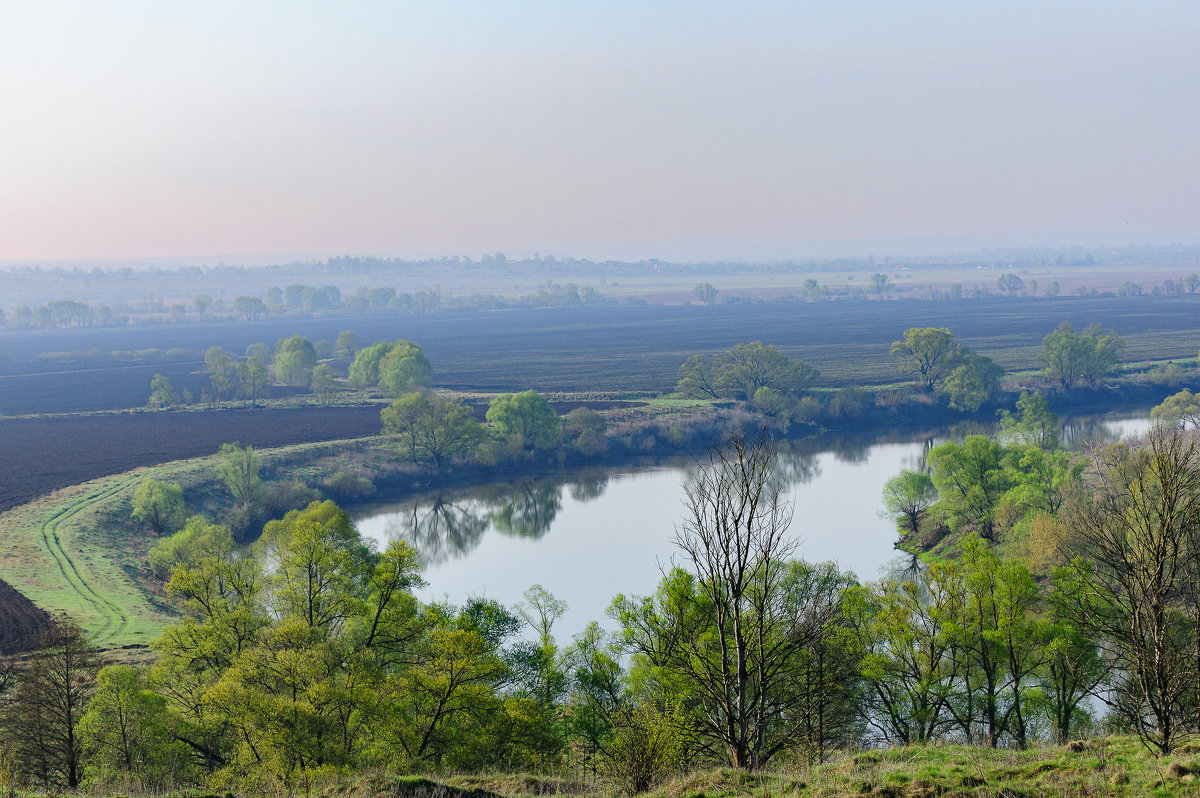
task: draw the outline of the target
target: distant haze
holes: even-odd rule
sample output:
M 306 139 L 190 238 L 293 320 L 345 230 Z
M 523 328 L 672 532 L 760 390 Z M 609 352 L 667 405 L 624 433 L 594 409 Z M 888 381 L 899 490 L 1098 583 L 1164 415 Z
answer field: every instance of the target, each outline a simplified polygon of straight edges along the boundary
M 10 4 L 0 13 L 0 261 L 193 257 L 209 260 L 358 253 L 402 256 L 555 253 L 593 258 L 779 258 L 1012 244 L 1200 240 L 1200 101 L 1200 4 L 1193 0 L 981 3 L 865 0 L 794 2 L 340 2 L 46 2 Z

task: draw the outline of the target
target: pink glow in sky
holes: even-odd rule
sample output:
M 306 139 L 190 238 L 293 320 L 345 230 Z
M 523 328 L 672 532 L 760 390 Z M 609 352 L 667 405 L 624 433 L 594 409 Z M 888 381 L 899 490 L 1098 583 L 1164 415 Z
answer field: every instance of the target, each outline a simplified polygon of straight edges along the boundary
M 1200 240 L 1200 4 L 1193 2 L 747 2 L 219 2 L 49 2 L 7 4 L 0 18 L 0 261 L 70 258 L 363 253 L 410 256 L 501 251 L 605 257 L 788 255 L 815 241 L 920 237 L 1162 234 Z

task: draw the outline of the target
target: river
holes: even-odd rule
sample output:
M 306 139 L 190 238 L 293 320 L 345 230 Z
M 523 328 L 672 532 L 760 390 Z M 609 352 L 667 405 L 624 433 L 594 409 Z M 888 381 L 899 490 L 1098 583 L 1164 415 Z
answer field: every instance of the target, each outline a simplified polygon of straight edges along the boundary
M 418 593 L 424 599 L 459 603 L 472 596 L 486 596 L 512 607 L 532 584 L 539 584 L 570 605 L 554 630 L 564 643 L 593 619 L 611 628 L 604 611 L 618 593 L 643 595 L 652 592 L 676 551 L 672 543 L 676 525 L 684 518 L 683 486 L 689 472 L 688 460 L 638 470 L 580 473 L 561 479 L 530 480 L 489 485 L 461 492 L 423 495 L 398 504 L 373 507 L 356 521 L 359 531 L 382 546 L 398 537 L 412 542 L 419 552 L 428 586 Z M 830 561 L 868 581 L 906 561 L 894 548 L 895 522 L 880 516 L 882 485 L 903 468 L 918 468 L 930 446 L 980 430 L 962 426 L 925 436 L 883 440 L 818 439 L 790 442 L 782 448 L 781 465 L 795 513 L 790 533 L 799 541 L 796 555 L 810 561 Z M 1090 441 L 1142 434 L 1150 427 L 1146 416 L 1123 419 L 1087 418 L 1064 423 L 1063 441 L 1080 448 Z

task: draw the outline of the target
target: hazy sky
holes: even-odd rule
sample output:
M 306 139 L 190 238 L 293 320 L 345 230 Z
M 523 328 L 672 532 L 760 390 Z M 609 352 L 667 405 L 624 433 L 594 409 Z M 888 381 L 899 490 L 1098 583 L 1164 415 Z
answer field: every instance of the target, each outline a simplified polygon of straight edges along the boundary
M 403 257 L 495 251 L 602 257 L 784 257 L 859 239 L 1090 237 L 1158 234 L 1200 241 L 1200 3 L 1119 0 L 974 2 L 791 0 L 787 2 L 450 1 L 220 2 L 11 0 L 0 11 L 0 260 L 190 256 L 377 254 Z

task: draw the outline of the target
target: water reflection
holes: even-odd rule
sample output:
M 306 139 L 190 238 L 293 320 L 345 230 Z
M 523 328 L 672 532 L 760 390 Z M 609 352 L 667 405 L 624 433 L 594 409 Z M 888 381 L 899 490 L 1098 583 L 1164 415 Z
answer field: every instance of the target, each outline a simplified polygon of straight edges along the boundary
M 536 539 L 542 537 L 550 528 L 562 507 L 563 485 L 562 481 L 542 480 L 526 482 L 515 485 L 484 489 L 480 498 L 492 508 L 491 520 L 497 531 L 503 534 L 526 537 Z
M 413 500 L 409 508 L 402 511 L 393 509 L 384 516 L 384 534 L 388 540 L 403 539 L 412 544 L 419 554 L 422 564 L 426 566 L 443 563 L 475 548 L 490 525 L 490 516 L 479 511 L 479 503 L 471 500 L 456 502 L 443 493 L 433 497 Z

